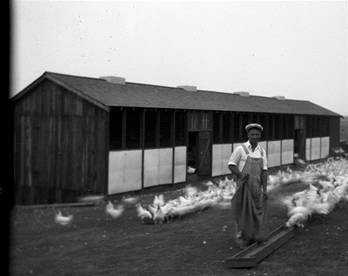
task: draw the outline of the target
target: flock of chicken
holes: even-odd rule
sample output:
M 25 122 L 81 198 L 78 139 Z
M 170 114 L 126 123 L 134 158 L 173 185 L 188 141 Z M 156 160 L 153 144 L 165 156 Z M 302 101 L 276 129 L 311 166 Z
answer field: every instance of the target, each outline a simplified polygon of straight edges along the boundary
M 299 182 L 304 182 L 308 184 L 310 188 L 281 199 L 288 209 L 289 220 L 285 223 L 289 227 L 294 225 L 301 226 L 312 213 L 327 214 L 334 208 L 335 204 L 343 198 L 348 199 L 348 160 L 344 159 L 337 160 L 329 159 L 326 162 L 307 166 L 306 170 L 302 171 L 293 171 L 289 169 L 286 171 L 280 171 L 274 175 L 269 175 L 268 184 L 268 192 L 281 185 Z M 171 221 L 176 218 L 180 218 L 188 214 L 198 212 L 213 207 L 224 209 L 231 209 L 231 200 L 236 190 L 236 182 L 227 178 L 216 184 L 210 181 L 206 183 L 207 189 L 199 191 L 197 188 L 190 186 L 185 187 L 183 195 L 171 200 L 165 201 L 163 194 L 154 196 L 152 203 L 144 206 L 139 202 L 139 198 L 131 197 L 125 198 L 115 207 L 111 201 L 106 204 L 105 211 L 109 216 L 115 219 L 119 218 L 124 212 L 124 204 L 130 204 L 135 205 L 138 218 L 144 223 L 151 224 L 159 224 Z M 55 218 L 56 222 L 62 225 L 68 225 L 73 220 L 73 215 L 67 216 L 63 216 L 59 210 Z M 99 197 L 95 200 L 103 200 L 103 198 Z
M 285 224 L 289 227 L 295 225 L 301 227 L 303 227 L 304 222 L 313 214 L 321 214 L 326 215 L 333 210 L 333 209 L 338 202 L 343 199 L 348 200 L 348 160 L 344 159 L 337 161 L 330 159 L 327 162 L 314 165 L 309 165 L 305 171 L 304 174 L 311 176 L 312 180 L 309 184 L 308 189 L 291 195 L 282 199 L 282 202 L 287 206 L 289 219 Z
M 180 218 L 188 214 L 202 211 L 210 207 L 225 208 L 230 208 L 231 200 L 236 188 L 236 182 L 227 179 L 224 181 L 220 181 L 217 186 L 211 182 L 205 183 L 208 187 L 206 190 L 198 191 L 197 188 L 190 186 L 184 187 L 184 194 L 173 200 L 165 201 L 163 195 L 155 196 L 153 202 L 145 208 L 139 203 L 136 204 L 137 213 L 139 218 L 141 219 L 143 223 L 151 223 L 160 224 L 164 222 L 168 222 L 176 218 Z

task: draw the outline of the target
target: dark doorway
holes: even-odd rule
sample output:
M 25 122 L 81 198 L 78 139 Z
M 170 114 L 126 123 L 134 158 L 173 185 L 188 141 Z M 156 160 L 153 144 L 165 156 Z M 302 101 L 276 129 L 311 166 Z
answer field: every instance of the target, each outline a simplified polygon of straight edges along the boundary
M 305 160 L 305 134 L 304 129 L 295 129 L 294 149 L 294 153 L 298 155 L 298 157 L 304 160 Z
M 187 150 L 188 166 L 189 166 L 188 171 L 189 174 L 194 174 L 202 176 L 210 176 L 211 172 L 211 131 L 195 131 L 193 132 L 189 132 L 188 151 Z M 194 173 L 192 168 L 195 168 Z
M 195 169 L 195 172 L 192 171 L 191 173 L 189 170 L 189 174 L 193 174 L 197 172 L 198 158 L 198 133 L 200 132 L 189 132 L 188 146 L 187 153 L 187 165 L 192 168 Z
M 198 158 L 198 173 L 199 175 L 210 176 L 211 174 L 211 136 L 212 136 L 210 131 L 200 131 L 198 135 L 198 142 L 199 148 L 198 146 L 199 151 Z

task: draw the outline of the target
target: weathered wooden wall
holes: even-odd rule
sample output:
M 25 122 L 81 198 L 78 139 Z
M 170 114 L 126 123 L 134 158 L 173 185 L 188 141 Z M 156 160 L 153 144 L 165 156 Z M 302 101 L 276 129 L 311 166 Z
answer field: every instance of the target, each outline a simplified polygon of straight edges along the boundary
M 108 131 L 108 112 L 47 80 L 46 80 L 15 102 L 15 144 L 14 148 L 15 166 L 16 200 L 18 204 L 29 204 L 59 202 L 70 202 L 75 200 L 77 196 L 89 193 L 105 193 L 107 185 Z

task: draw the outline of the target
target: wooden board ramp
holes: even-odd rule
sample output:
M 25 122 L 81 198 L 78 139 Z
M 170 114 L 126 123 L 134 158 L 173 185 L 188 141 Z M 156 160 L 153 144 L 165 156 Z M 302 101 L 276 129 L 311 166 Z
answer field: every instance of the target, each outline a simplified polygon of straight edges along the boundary
M 289 228 L 284 225 L 281 225 L 270 233 L 268 237 L 267 241 L 261 244 L 256 242 L 251 245 L 250 246 L 224 261 L 227 267 L 232 268 L 249 268 L 254 267 L 265 258 L 293 237 L 296 233 L 296 227 L 291 227 Z

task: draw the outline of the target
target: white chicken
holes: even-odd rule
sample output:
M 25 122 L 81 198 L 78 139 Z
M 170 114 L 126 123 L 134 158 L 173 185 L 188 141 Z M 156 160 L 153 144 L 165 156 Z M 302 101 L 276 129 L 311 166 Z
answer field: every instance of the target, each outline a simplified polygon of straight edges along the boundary
M 58 225 L 59 224 L 63 226 L 66 226 L 70 224 L 71 223 L 73 219 L 73 215 L 72 214 L 67 216 L 62 215 L 62 212 L 59 210 L 58 210 L 55 216 L 55 221 Z
M 196 170 L 195 168 L 188 166 L 187 171 L 188 174 L 194 174 Z
M 165 218 L 165 213 L 163 211 L 162 206 L 158 206 L 154 214 L 153 219 L 154 223 L 157 224 L 162 224 L 164 222 Z
M 153 206 L 156 207 L 163 206 L 164 204 L 164 197 L 161 193 L 159 196 L 155 195 L 153 203 Z
M 143 223 L 146 221 L 150 221 L 152 219 L 152 215 L 149 211 L 142 207 L 143 206 L 139 203 L 137 203 L 136 206 L 137 216 L 141 219 Z
M 157 210 L 157 208 L 150 204 L 149 206 L 148 204 L 148 209 L 152 215 L 152 218 L 154 216 Z
M 303 223 L 307 220 L 308 216 L 307 214 L 300 212 L 301 213 L 297 213 L 293 215 L 292 215 L 286 223 L 286 226 L 289 227 L 290 227 L 295 225 L 302 228 L 304 227 L 304 225 Z
M 192 200 L 188 198 L 181 196 L 179 198 L 180 205 L 192 205 Z
M 116 219 L 118 218 L 123 214 L 124 210 L 124 206 L 120 204 L 115 208 L 112 202 L 110 200 L 107 205 L 105 210 L 107 214 L 111 216 L 112 218 Z
M 308 216 L 310 215 L 310 209 L 306 207 L 302 206 L 297 206 L 293 208 L 288 211 L 288 215 L 291 216 L 296 215 L 294 214 L 302 213 Z
M 195 187 L 190 186 L 186 186 L 184 189 L 185 195 L 189 197 L 194 196 L 197 192 L 197 188 Z

